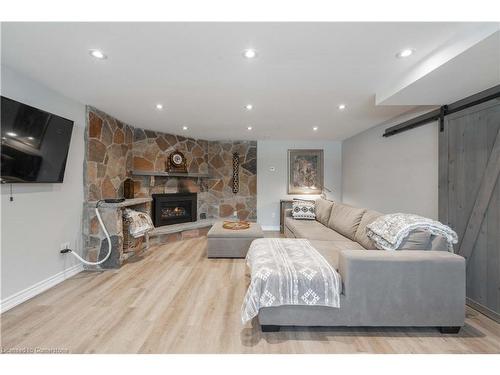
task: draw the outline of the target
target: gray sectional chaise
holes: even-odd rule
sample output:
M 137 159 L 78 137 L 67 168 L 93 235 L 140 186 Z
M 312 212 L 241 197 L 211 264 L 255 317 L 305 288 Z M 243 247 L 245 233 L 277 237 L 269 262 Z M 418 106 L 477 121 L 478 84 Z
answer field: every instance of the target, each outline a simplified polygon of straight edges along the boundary
M 296 306 L 292 305 L 260 308 L 258 319 L 264 331 L 278 330 L 282 326 L 390 326 L 439 327 L 443 333 L 457 333 L 464 323 L 465 313 L 465 261 L 463 257 L 448 252 L 444 239 L 424 233 L 413 233 L 401 246 L 404 250 L 391 251 L 377 250 L 370 238 L 366 234 L 366 226 L 381 214 L 371 210 L 352 207 L 321 199 L 316 202 L 316 220 L 294 220 L 288 211 L 285 220 L 285 237 L 306 238 L 341 275 L 343 286 L 339 308 L 316 306 Z

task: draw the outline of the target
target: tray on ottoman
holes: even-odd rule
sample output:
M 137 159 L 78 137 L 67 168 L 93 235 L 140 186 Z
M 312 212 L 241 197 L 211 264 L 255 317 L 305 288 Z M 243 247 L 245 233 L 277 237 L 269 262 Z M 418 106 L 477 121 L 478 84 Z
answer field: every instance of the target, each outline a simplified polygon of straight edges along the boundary
M 255 223 L 250 223 L 250 227 L 247 229 L 237 230 L 227 229 L 223 228 L 223 221 L 219 221 L 214 224 L 207 235 L 208 241 L 207 254 L 209 258 L 243 258 L 245 257 L 251 243 L 254 239 L 263 238 L 264 234 L 259 224 Z

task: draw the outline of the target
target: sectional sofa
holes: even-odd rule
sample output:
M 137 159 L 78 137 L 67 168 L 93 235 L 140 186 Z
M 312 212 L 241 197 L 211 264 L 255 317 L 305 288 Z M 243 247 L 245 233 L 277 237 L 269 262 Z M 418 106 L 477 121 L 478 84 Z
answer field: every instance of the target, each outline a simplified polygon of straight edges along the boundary
M 259 321 L 264 331 L 274 331 L 283 326 L 390 326 L 439 327 L 442 333 L 457 333 L 464 323 L 465 315 L 465 261 L 463 257 L 448 252 L 445 239 L 422 232 L 412 233 L 397 251 L 378 250 L 366 233 L 366 226 L 381 214 L 372 210 L 353 207 L 321 199 L 316 202 L 316 220 L 294 220 L 288 210 L 285 219 L 285 236 L 293 238 L 306 238 L 341 275 L 343 285 L 340 308 L 316 306 L 298 306 L 292 305 L 262 308 L 259 312 Z

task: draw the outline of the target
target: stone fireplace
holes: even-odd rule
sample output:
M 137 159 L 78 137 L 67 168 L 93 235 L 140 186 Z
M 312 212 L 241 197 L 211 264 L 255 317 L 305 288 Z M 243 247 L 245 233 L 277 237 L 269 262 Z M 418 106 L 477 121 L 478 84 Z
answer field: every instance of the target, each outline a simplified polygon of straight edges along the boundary
M 152 217 L 155 227 L 188 222 L 193 222 L 197 220 L 197 193 L 168 193 L 166 194 L 152 194 L 153 202 Z
M 124 196 L 124 180 L 131 178 L 134 184 L 134 199 L 129 199 L 123 204 L 150 214 L 157 228 L 149 244 L 155 245 L 202 234 L 211 221 L 221 218 L 233 218 L 235 212 L 240 220 L 256 221 L 257 171 L 257 142 L 233 140 L 203 140 L 139 128 L 124 123 L 95 108 L 87 107 L 87 120 L 84 171 L 85 199 L 83 223 L 84 258 L 95 260 L 106 254 L 107 244 L 93 211 L 96 201 L 107 198 L 119 198 Z M 130 246 L 126 246 L 123 235 L 122 208 L 110 205 L 105 209 L 106 223 L 112 230 L 113 251 L 110 262 L 105 263 L 102 268 L 118 268 L 132 253 Z M 186 157 L 187 174 L 166 175 L 166 162 L 173 151 L 181 151 Z M 173 207 L 163 201 L 163 217 L 156 218 L 152 196 L 190 196 L 191 201 Z M 239 191 L 234 193 L 232 187 L 234 153 L 239 156 Z M 179 227 L 186 228 L 182 232 L 175 232 Z

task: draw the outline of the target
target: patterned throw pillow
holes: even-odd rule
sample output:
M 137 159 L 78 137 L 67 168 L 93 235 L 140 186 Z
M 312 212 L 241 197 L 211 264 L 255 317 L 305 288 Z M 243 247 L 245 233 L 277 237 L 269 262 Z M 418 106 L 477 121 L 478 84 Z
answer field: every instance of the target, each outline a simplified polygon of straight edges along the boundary
M 305 220 L 316 220 L 315 209 L 315 202 L 306 200 L 294 200 L 292 207 L 292 216 L 294 219 Z

